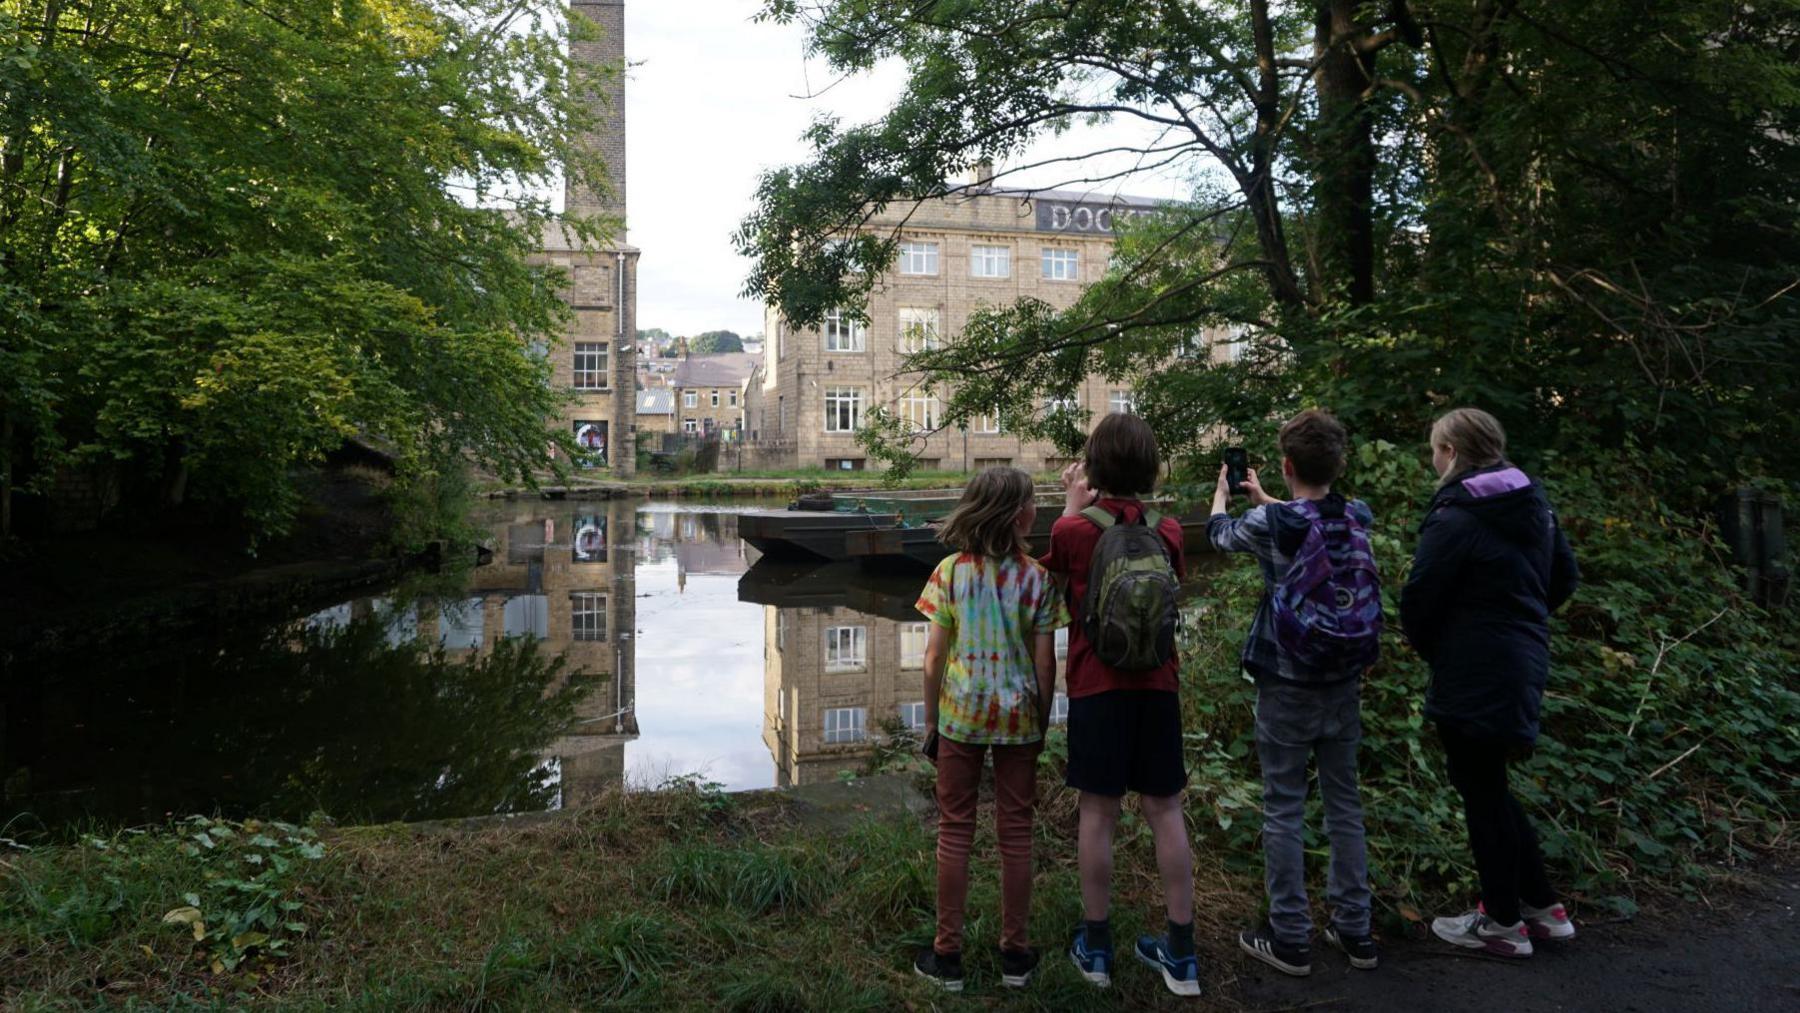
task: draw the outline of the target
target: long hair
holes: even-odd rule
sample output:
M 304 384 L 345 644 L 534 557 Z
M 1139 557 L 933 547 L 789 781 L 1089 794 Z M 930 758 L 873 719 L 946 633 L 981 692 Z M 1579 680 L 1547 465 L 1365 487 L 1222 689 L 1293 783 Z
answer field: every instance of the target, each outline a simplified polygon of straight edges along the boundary
M 1429 438 L 1431 447 L 1448 446 L 1456 453 L 1456 465 L 1440 478 L 1439 487 L 1445 486 L 1470 471 L 1506 463 L 1506 436 L 1500 421 L 1489 413 L 1478 408 L 1462 407 L 1453 410 L 1440 417 L 1433 425 Z
M 1016 526 L 1017 514 L 1034 498 L 1034 487 L 1030 474 L 1013 467 L 990 467 L 980 472 L 968 483 L 958 504 L 943 521 L 938 540 L 955 550 L 999 558 L 1028 553 L 1030 548 Z

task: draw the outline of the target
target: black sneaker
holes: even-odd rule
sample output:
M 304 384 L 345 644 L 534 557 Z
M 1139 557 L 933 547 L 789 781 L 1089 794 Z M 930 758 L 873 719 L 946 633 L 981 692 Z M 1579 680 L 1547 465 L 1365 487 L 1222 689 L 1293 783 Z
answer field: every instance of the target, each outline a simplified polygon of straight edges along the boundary
M 1027 986 L 1040 963 L 1042 953 L 1034 947 L 1022 952 L 1000 951 L 1002 974 L 1002 984 L 1007 987 L 1020 988 Z
M 1347 956 L 1352 967 L 1366 970 L 1375 969 L 1379 962 L 1379 951 L 1371 935 L 1363 935 L 1359 936 L 1343 932 L 1334 925 L 1327 927 L 1324 934 L 1328 943 L 1344 952 Z
M 1277 940 L 1266 926 L 1262 929 L 1240 932 L 1238 939 L 1240 948 L 1249 955 L 1287 974 L 1295 976 L 1309 976 L 1311 971 L 1310 946 L 1286 944 Z
M 961 953 L 939 954 L 931 947 L 925 947 L 918 952 L 913 965 L 915 973 L 946 991 L 959 993 L 963 990 L 964 976 Z

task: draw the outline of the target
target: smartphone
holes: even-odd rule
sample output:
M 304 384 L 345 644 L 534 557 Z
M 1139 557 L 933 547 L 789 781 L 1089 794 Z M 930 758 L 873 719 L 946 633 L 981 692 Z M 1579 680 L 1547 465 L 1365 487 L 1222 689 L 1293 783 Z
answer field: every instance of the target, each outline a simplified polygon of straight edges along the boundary
M 1248 479 L 1248 463 L 1246 451 L 1241 447 L 1229 447 L 1223 451 L 1223 461 L 1227 469 L 1227 484 L 1231 493 L 1238 494 L 1243 493 L 1243 485 Z

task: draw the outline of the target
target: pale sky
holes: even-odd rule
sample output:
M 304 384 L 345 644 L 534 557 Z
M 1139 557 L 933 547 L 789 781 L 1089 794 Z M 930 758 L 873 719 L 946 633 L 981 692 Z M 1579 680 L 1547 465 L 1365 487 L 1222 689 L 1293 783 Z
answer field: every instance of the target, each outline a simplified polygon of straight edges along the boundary
M 629 0 L 626 9 L 626 54 L 632 66 L 627 83 L 628 240 L 641 249 L 637 323 L 642 328 L 660 327 L 679 335 L 724 328 L 748 335 L 764 329 L 761 306 L 739 297 L 749 265 L 734 251 L 731 236 L 749 209 L 761 170 L 802 161 L 808 152 L 800 137 L 817 115 L 829 112 L 853 123 L 877 119 L 906 84 L 903 68 L 896 66 L 836 84 L 824 61 L 806 59 L 803 27 L 751 23 L 759 0 Z M 1043 146 L 1030 159 L 1122 143 L 1145 143 L 1156 136 L 1136 123 L 1077 129 Z M 1104 189 L 1150 197 L 1185 197 L 1190 193 L 1189 168 L 1143 173 Z M 1063 178 L 1047 170 L 1018 182 L 1047 186 Z

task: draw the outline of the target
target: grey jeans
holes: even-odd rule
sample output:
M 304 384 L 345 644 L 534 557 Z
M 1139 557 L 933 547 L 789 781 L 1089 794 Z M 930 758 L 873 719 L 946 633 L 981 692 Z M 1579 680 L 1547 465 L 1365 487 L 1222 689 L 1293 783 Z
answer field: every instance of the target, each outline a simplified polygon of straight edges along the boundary
M 1331 858 L 1326 890 L 1334 924 L 1344 934 L 1368 935 L 1371 905 L 1362 810 L 1357 782 L 1357 751 L 1361 736 L 1359 680 L 1320 688 L 1281 684 L 1259 685 L 1256 712 L 1256 741 L 1262 770 L 1264 802 L 1263 839 L 1270 925 L 1277 941 L 1301 946 L 1309 942 L 1312 926 L 1305 886 L 1303 831 L 1309 760 L 1315 756 Z

